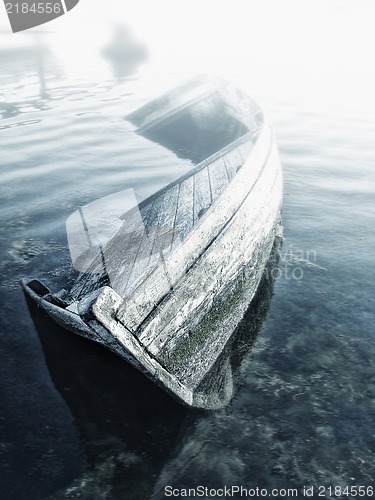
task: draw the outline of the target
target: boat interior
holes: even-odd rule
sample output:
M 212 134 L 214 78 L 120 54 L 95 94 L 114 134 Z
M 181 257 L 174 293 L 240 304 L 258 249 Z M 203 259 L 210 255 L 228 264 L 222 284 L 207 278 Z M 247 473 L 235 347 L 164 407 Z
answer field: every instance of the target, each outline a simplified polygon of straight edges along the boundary
M 66 306 L 80 299 L 103 285 L 109 285 L 124 299 L 129 298 L 143 281 L 159 266 L 163 264 L 168 256 L 181 245 L 203 216 L 223 193 L 251 151 L 260 122 L 255 120 L 251 129 L 249 120 L 243 119 L 225 94 L 211 86 L 192 94 L 193 85 L 186 89 L 185 98 L 177 103 L 175 94 L 164 96 L 146 105 L 127 117 L 134 124 L 138 126 L 137 132 L 147 139 L 162 145 L 175 153 L 177 157 L 190 159 L 194 166 L 191 171 L 174 181 L 121 216 L 121 224 L 116 233 L 107 243 L 97 246 L 97 252 L 65 297 Z M 89 239 L 95 241 L 95 234 L 90 234 L 90 225 L 85 217 L 85 206 L 80 211 L 81 220 Z M 253 116 L 258 111 L 254 107 Z

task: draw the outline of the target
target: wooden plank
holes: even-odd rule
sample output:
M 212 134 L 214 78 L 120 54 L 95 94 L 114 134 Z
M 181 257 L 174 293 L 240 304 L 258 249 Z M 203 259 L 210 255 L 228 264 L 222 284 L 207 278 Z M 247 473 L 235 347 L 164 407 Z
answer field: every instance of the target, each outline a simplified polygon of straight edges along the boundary
M 229 178 L 225 166 L 223 158 L 219 158 L 208 166 L 208 171 L 210 179 L 211 190 L 212 196 L 212 201 L 216 200 L 223 192 L 229 183 Z
M 246 164 L 246 168 L 240 170 L 230 186 L 222 195 L 215 205 L 215 209 L 211 212 L 210 217 L 204 217 L 201 222 L 183 242 L 181 246 L 167 259 L 166 264 L 171 282 L 176 284 L 202 254 L 210 243 L 216 238 L 222 229 L 238 209 L 244 199 L 252 189 L 263 167 L 268 155 L 271 142 L 271 138 L 268 127 L 265 127 L 262 135 L 254 148 L 251 161 Z M 159 328 L 158 321 L 164 321 L 163 314 L 150 317 L 142 326 L 138 333 L 140 339 L 148 345 L 153 341 L 154 336 Z M 139 302 L 144 302 L 144 297 L 141 292 L 138 297 Z M 143 320 L 139 318 L 138 328 Z
M 147 266 L 151 253 L 151 247 L 148 235 L 146 228 L 143 232 L 137 252 L 134 257 L 133 263 L 129 271 L 126 282 L 126 297 L 129 297 L 142 280 L 143 276 L 147 273 L 148 269 Z
M 113 288 L 123 297 L 127 297 L 131 294 L 133 290 L 130 285 L 129 280 L 134 268 L 135 264 L 139 259 L 140 253 L 150 253 L 150 248 L 146 228 L 148 221 L 152 215 L 155 203 L 151 202 L 140 210 L 137 215 L 131 216 L 136 219 L 137 230 L 137 234 L 129 243 L 125 243 L 127 250 L 124 255 L 124 261 L 117 262 L 117 274 L 116 281 L 112 283 Z M 124 227 L 128 225 L 131 226 L 131 222 L 127 218 L 125 213 L 124 220 Z M 129 235 L 124 234 L 125 230 L 121 235 L 124 239 L 129 239 Z
M 100 295 L 94 305 L 92 311 L 98 322 L 98 326 L 103 325 L 107 331 L 111 332 L 111 337 L 115 340 L 112 350 L 131 363 L 154 381 L 173 394 L 186 404 L 191 405 L 193 402 L 193 395 L 190 389 L 185 386 L 184 382 L 177 379 L 173 376 L 151 357 L 135 337 L 120 323 L 114 319 L 111 311 L 116 310 L 121 302 L 121 298 L 109 287 L 104 287 Z
M 235 148 L 235 149 L 229 152 L 223 157 L 224 161 L 227 171 L 229 179 L 232 180 L 243 163 L 242 157 L 239 152 L 238 148 Z
M 259 263 L 259 255 L 262 251 L 262 247 L 276 222 L 281 203 L 281 197 L 280 168 L 277 154 L 274 149 L 268 160 L 267 165 L 251 191 L 228 225 L 208 248 L 203 256 L 195 264 L 185 277 L 175 288 L 169 299 L 160 305 L 158 313 L 145 325 L 144 331 L 140 333 L 139 337 L 148 350 L 165 366 L 168 358 L 173 356 L 173 352 L 179 343 L 176 331 L 187 332 L 195 322 L 199 323 L 202 314 L 210 309 L 213 298 L 221 288 L 232 281 L 243 264 L 254 260 L 254 271 Z M 183 371 L 185 364 L 189 363 L 186 358 L 180 367 Z M 190 338 L 192 345 L 196 343 Z M 220 273 L 215 272 L 220 267 Z M 268 244 L 273 245 L 271 239 Z M 199 343 L 204 340 L 200 338 Z
M 74 301 L 79 300 L 96 289 L 99 286 L 98 283 L 102 283 L 106 278 L 106 273 L 103 264 L 102 259 L 97 256 L 90 266 L 87 269 L 84 273 L 80 273 L 76 281 L 70 290 L 68 294 L 68 300 Z
M 152 206 L 144 206 L 141 213 L 137 209 L 133 209 L 121 216 L 122 223 L 121 227 L 111 240 L 97 250 L 97 254 L 91 263 L 83 273 L 81 273 L 69 293 L 72 300 L 77 300 L 81 297 L 91 292 L 103 284 L 103 281 L 107 280 L 121 296 L 125 297 L 125 286 L 140 244 L 142 240 L 144 229 L 144 222 L 150 214 Z
M 268 127 L 265 127 L 263 133 L 257 142 L 251 156 L 252 158 L 245 169 L 241 169 L 239 173 L 233 181 L 233 190 L 226 190 L 209 218 L 203 217 L 201 221 L 179 247 L 167 258 L 166 265 L 168 272 L 168 277 L 173 286 L 186 272 L 206 248 L 209 243 L 215 238 L 227 222 L 237 210 L 252 187 L 258 176 L 268 155 L 271 139 Z M 137 291 L 132 298 L 134 308 L 125 303 L 117 315 L 118 320 L 129 327 L 132 331 L 136 332 L 140 339 L 148 344 L 152 342 L 158 328 L 156 327 L 157 321 L 162 320 L 161 315 L 157 317 L 156 323 L 153 322 L 151 317 L 139 328 L 154 307 L 163 298 L 163 290 L 159 288 L 159 283 L 165 284 L 164 268 L 160 265 Z M 141 305 L 140 310 L 136 311 L 137 304 Z M 233 193 L 237 194 L 233 198 Z
M 149 275 L 134 292 L 134 294 L 120 306 L 117 312 L 117 318 L 131 331 L 135 333 L 140 323 L 156 306 L 160 299 L 170 291 L 171 287 L 171 281 L 163 260 L 158 266 L 154 266 Z
M 118 269 L 123 264 L 124 254 L 128 249 L 127 247 L 132 247 L 134 240 L 138 233 L 135 214 L 131 219 L 127 221 L 126 228 L 129 237 L 125 237 L 123 233 L 124 229 L 124 223 L 114 237 L 106 244 L 95 249 L 96 253 L 88 267 L 79 276 L 68 295 L 74 300 L 76 300 L 96 289 L 103 281 L 109 279 L 111 283 L 113 276 L 112 269 Z
M 151 253 L 151 246 L 147 227 L 153 218 L 155 209 L 157 210 L 156 200 L 152 200 L 147 206 L 143 207 L 140 211 L 142 219 L 139 224 L 142 225 L 142 232 L 137 250 L 134 254 L 131 264 L 127 270 L 127 274 L 123 276 L 123 285 L 125 294 L 123 296 L 127 298 L 132 294 L 136 286 L 140 283 L 137 282 L 142 279 L 143 274 L 147 273 L 147 266 Z
M 174 234 L 175 221 L 177 210 L 180 187 L 180 185 L 175 185 L 164 195 L 164 204 L 158 215 L 158 224 L 155 230 L 155 234 L 152 252 L 153 254 L 158 255 L 161 251 L 164 258 L 170 253 Z
M 145 368 L 147 375 L 157 379 L 161 384 L 172 383 L 168 387 L 175 395 L 180 396 L 180 384 L 191 390 L 198 388 L 202 379 L 213 365 L 233 331 L 232 324 L 224 329 L 219 317 L 216 325 L 201 325 L 202 317 L 217 303 L 212 301 L 221 289 L 224 297 L 228 286 L 241 270 L 243 265 L 249 265 L 251 275 L 247 285 L 252 287 L 249 293 L 254 294 L 258 284 L 272 244 L 281 202 L 281 179 L 277 155 L 273 152 L 268 158 L 268 163 L 259 180 L 262 185 L 254 184 L 254 191 L 245 200 L 236 213 L 229 226 L 209 248 L 206 258 L 199 261 L 192 272 L 163 306 L 155 318 L 159 335 L 155 335 L 151 345 L 135 339 L 114 317 L 110 312 L 118 309 L 121 300 L 110 288 L 104 290 L 94 305 L 93 310 L 95 316 L 112 334 L 118 342 L 117 353 L 127 359 L 127 352 L 131 355 L 130 361 Z M 216 268 L 216 262 L 219 257 L 225 280 L 221 274 L 207 272 L 207 266 Z M 250 243 L 244 236 L 252 233 Z M 270 171 L 274 173 L 274 182 L 272 182 Z M 228 249 L 222 255 L 221 248 Z M 242 313 L 236 315 L 241 318 Z
M 164 253 L 166 257 L 170 252 L 173 238 L 173 230 L 178 198 L 179 185 L 174 185 L 171 189 L 165 192 L 158 198 L 154 202 L 150 216 L 147 223 L 143 237 L 130 274 L 126 286 L 128 300 L 124 304 L 123 308 L 126 313 L 126 324 L 131 330 L 136 322 L 132 318 L 137 318 L 148 314 L 148 309 L 155 306 L 159 296 L 167 293 L 171 285 L 166 271 L 163 266 Z M 140 287 L 146 296 L 144 304 L 130 299 L 133 292 L 140 293 L 136 290 Z M 143 285 L 144 280 L 151 274 L 154 269 L 160 267 L 156 280 L 148 280 L 147 290 Z
M 207 167 L 197 172 L 194 176 L 194 226 L 197 222 L 208 209 L 212 202 L 212 197 L 211 192 L 210 181 L 208 173 L 208 169 Z
M 163 256 L 166 256 L 170 251 L 173 239 L 173 234 L 177 209 L 179 189 L 179 185 L 177 184 L 163 194 L 156 202 L 156 207 L 152 218 L 147 226 L 150 242 L 152 249 L 148 266 L 154 266 L 161 260 L 160 252 L 163 252 Z
M 172 243 L 172 250 L 178 247 L 185 238 L 192 228 L 194 223 L 193 209 L 194 189 L 194 179 L 192 175 L 182 181 L 179 186 L 179 190 L 176 214 L 174 224 L 174 237 Z
M 127 290 L 129 277 L 134 266 L 142 242 L 144 241 L 145 235 L 144 217 L 151 212 L 152 206 L 148 210 L 144 210 L 143 217 L 140 212 L 136 210 L 128 216 L 125 214 L 123 218 L 123 224 L 122 228 L 112 240 L 109 245 L 105 248 L 104 255 L 106 269 L 109 277 L 111 285 L 116 292 L 122 297 L 126 297 L 128 294 Z

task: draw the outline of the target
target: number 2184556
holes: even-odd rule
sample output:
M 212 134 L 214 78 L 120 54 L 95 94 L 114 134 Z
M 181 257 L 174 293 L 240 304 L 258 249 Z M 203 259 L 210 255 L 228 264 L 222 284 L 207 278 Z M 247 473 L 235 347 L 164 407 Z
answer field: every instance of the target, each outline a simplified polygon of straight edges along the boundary
M 328 493 L 330 497 L 345 497 L 343 496 L 352 497 L 370 497 L 374 496 L 374 490 L 372 486 L 347 486 L 343 487 L 339 486 L 331 486 L 327 487 L 323 486 L 318 486 L 318 496 L 323 497 Z
M 58 14 L 62 12 L 62 7 L 60 3 L 46 2 L 34 3 L 30 4 L 26 3 L 15 3 L 5 3 L 7 14 L 21 14 L 19 13 L 28 14 L 51 14 L 53 13 Z

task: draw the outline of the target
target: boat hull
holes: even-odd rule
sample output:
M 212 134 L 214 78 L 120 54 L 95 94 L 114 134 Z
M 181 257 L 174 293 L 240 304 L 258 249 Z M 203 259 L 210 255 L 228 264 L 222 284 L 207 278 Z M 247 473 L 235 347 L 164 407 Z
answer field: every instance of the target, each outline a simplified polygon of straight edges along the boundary
M 216 398 L 207 398 L 199 392 L 199 387 L 206 374 L 211 370 L 244 314 L 250 301 L 256 292 L 275 239 L 279 235 L 282 192 L 281 170 L 276 148 L 273 143 L 258 179 L 235 214 L 225 228 L 196 262 L 183 279 L 179 281 L 142 326 L 137 337 L 115 315 L 124 301 L 112 288 L 105 286 L 70 309 L 64 309 L 35 292 L 29 282 L 24 282 L 24 289 L 58 324 L 73 332 L 103 345 L 132 364 L 152 380 L 185 405 L 209 409 L 214 409 L 224 406 L 232 397 L 231 383 L 228 379 L 223 392 Z M 208 313 L 223 306 L 226 297 L 235 291 L 237 283 L 246 276 L 246 301 L 237 306 L 236 319 L 231 315 L 221 319 L 219 324 L 207 324 Z
M 211 205 L 194 220 L 194 226 L 184 239 L 174 241 L 167 253 L 160 252 L 161 261 L 127 297 L 114 286 L 102 286 L 88 292 L 66 303 L 35 280 L 23 282 L 25 292 L 60 325 L 73 332 L 101 344 L 129 362 L 178 400 L 185 405 L 214 410 L 227 404 L 233 394 L 233 385 L 231 368 L 225 364 L 218 371 L 217 363 L 256 293 L 276 238 L 280 235 L 280 221 L 282 198 L 282 173 L 276 145 L 270 126 L 263 117 L 255 139 L 249 133 L 224 148 L 222 152 L 213 156 L 194 171 L 195 179 L 202 174 L 208 174 Z M 211 173 L 231 166 L 230 156 L 233 152 L 244 160 L 237 168 L 232 161 L 233 175 L 217 197 L 213 196 Z M 190 181 L 188 175 L 156 195 L 168 200 L 168 193 L 179 191 Z M 207 376 L 214 373 L 213 382 L 207 383 Z M 210 387 L 210 394 L 201 390 L 203 386 Z M 122 241 L 118 234 L 114 241 Z M 111 255 L 117 256 L 118 252 L 112 251 Z M 163 205 L 168 218 L 167 206 Z M 177 211 L 172 205 L 173 214 Z

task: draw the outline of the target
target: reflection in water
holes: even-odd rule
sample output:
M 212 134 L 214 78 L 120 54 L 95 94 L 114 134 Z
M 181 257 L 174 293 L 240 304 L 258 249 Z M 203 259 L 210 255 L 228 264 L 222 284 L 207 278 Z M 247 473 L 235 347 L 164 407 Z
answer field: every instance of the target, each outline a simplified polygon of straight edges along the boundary
M 18 107 L 16 103 L 12 103 L 4 102 L 0 101 L 0 109 L 1 117 L 4 118 L 8 118 L 14 116 L 15 116 L 20 112 Z
M 140 65 L 146 61 L 148 57 L 146 46 L 134 39 L 131 29 L 122 25 L 116 25 L 113 29 L 113 34 L 112 39 L 108 45 L 103 49 L 102 54 L 104 58 L 108 60 L 112 67 L 113 72 L 118 81 L 135 73 Z
M 50 65 L 52 61 L 52 56 L 51 52 L 47 46 L 41 43 L 39 39 L 31 40 L 28 45 L 0 49 L 0 55 L 1 81 L 19 81 L 31 75 L 37 75 L 39 83 L 39 94 L 42 99 L 48 97 L 47 91 L 46 74 L 46 64 Z M 8 111 L 12 112 L 9 116 L 13 115 L 16 108 L 12 103 L 8 103 L 0 102 L 0 112 Z
M 94 343 L 64 331 L 27 299 L 31 315 L 41 341 L 52 380 L 72 412 L 82 439 L 88 466 L 87 472 L 64 491 L 56 492 L 50 499 L 75 498 L 124 498 L 124 491 L 127 499 L 164 498 L 162 493 L 165 485 L 177 480 L 176 474 L 181 474 L 197 451 L 195 444 L 204 442 L 203 436 L 196 436 L 196 429 L 212 429 L 204 423 L 215 420 L 215 413 L 187 409 L 181 406 L 131 366 L 110 352 Z M 251 360 L 251 348 L 259 333 L 266 318 L 272 294 L 278 251 L 274 248 L 257 293 L 229 344 L 200 388 L 201 392 L 206 391 L 208 397 L 218 390 L 217 380 L 227 381 L 229 371 L 232 385 L 237 388 L 246 374 Z M 246 284 L 244 280 L 228 299 L 226 314 L 236 310 L 236 303 L 246 299 Z
M 40 39 L 41 33 L 32 33 L 19 39 L 17 34 L 17 42 L 24 41 L 24 43 L 0 48 L 0 118 L 5 119 L 14 117 L 28 111 L 35 111 L 49 109 L 51 100 L 48 89 L 50 80 L 59 75 L 60 71 L 54 55 L 47 45 Z M 29 122 L 23 120 L 16 125 L 11 124 L 0 127 L 0 131 L 14 126 L 32 123 L 37 123 L 41 120 Z

